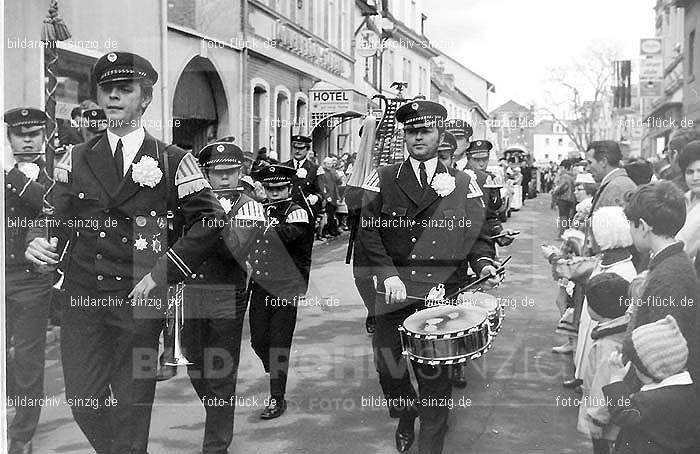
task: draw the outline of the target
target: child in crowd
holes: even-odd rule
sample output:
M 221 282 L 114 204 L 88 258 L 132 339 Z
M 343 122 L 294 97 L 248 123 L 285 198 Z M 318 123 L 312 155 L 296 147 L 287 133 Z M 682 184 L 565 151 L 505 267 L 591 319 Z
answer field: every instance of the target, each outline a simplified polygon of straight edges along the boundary
M 612 353 L 621 350 L 627 326 L 628 319 L 625 302 L 628 294 L 629 282 L 616 273 L 603 272 L 591 278 L 585 286 L 585 292 L 588 304 L 588 312 L 592 320 L 597 323 L 590 335 L 593 341 L 591 346 L 582 386 L 583 394 L 579 411 L 578 427 L 580 431 L 591 436 L 594 454 L 610 454 L 612 443 L 616 438 L 619 431 L 617 426 L 610 424 L 610 415 L 608 411 L 602 389 L 606 385 L 610 383 L 610 376 L 614 371 L 610 366 L 608 361 Z
M 611 417 L 610 421 L 621 428 L 615 444 L 615 454 L 689 454 L 698 452 L 693 446 L 697 429 L 698 413 L 698 402 L 691 376 L 686 370 L 688 347 L 685 339 L 674 317 L 668 315 L 658 321 L 638 327 L 623 342 L 622 355 L 612 355 L 609 362 L 614 371 L 611 384 L 602 387 Z M 644 385 L 635 393 L 623 378 L 632 370 Z M 629 361 L 626 367 L 622 366 L 623 361 Z

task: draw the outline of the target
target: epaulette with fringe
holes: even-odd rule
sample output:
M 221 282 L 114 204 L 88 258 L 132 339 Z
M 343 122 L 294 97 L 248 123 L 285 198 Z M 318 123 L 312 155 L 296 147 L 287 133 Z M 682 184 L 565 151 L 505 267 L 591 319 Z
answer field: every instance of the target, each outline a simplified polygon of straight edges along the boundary
M 186 153 L 179 163 L 175 177 L 175 182 L 178 192 L 178 198 L 180 199 L 206 188 L 212 188 L 202 173 L 196 160 L 191 153 Z
M 308 215 L 306 211 L 301 208 L 298 208 L 293 211 L 287 215 L 286 220 L 287 223 L 309 223 Z
M 362 188 L 374 192 L 380 192 L 380 187 L 379 185 L 380 181 L 378 172 L 374 169 L 366 178 L 362 185 Z
M 241 206 L 235 214 L 234 219 L 256 221 L 264 222 L 265 220 L 264 208 L 263 208 L 262 204 L 254 200 L 250 200 Z

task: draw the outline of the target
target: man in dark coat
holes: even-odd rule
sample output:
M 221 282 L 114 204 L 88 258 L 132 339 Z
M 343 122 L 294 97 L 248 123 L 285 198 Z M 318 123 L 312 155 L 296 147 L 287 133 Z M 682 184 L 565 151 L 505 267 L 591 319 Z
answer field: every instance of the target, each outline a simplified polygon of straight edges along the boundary
M 24 256 L 38 266 L 57 266 L 62 244 L 70 243 L 64 266 L 66 298 L 63 309 L 61 346 L 67 398 L 76 421 L 97 454 L 146 453 L 157 367 L 159 336 L 167 303 L 167 287 L 194 275 L 208 248 L 217 242 L 227 217 L 192 155 L 176 147 L 167 145 L 149 135 L 142 126 L 141 116 L 150 103 L 158 74 L 145 58 L 127 52 L 111 52 L 100 58 L 94 66 L 92 78 L 97 85 L 98 104 L 105 110 L 109 123 L 108 132 L 74 148 L 56 166 L 54 195 L 55 213 L 62 226 L 57 232 L 58 247 L 37 235 L 31 242 Z
M 438 147 L 443 140 L 446 111 L 442 105 L 428 101 L 414 101 L 397 109 L 396 119 L 404 124 L 406 143 L 410 157 L 402 163 L 380 168 L 369 175 L 363 187 L 366 191 L 359 234 L 359 239 L 371 268 L 377 277 L 379 295 L 376 304 L 376 332 L 374 344 L 381 384 L 385 396 L 392 404 L 389 408 L 390 416 L 400 419 L 394 440 L 400 453 L 408 450 L 414 440 L 414 419 L 420 415 L 419 454 L 441 453 L 450 409 L 444 403 L 449 401 L 452 387 L 445 367 L 415 364 L 420 398 L 443 404 L 414 406 L 416 395 L 410 381 L 406 361 L 402 356 L 398 328 L 409 315 L 424 307 L 423 303 L 407 297 L 424 298 L 433 286 L 444 283 L 448 293 L 458 289 L 465 278 L 463 267 L 467 260 L 479 276 L 496 276 L 492 248 L 480 239 L 486 211 L 480 196 L 470 189 L 470 179 L 467 174 L 444 166 L 437 158 Z M 453 222 L 454 228 L 438 228 L 440 221 L 446 226 Z

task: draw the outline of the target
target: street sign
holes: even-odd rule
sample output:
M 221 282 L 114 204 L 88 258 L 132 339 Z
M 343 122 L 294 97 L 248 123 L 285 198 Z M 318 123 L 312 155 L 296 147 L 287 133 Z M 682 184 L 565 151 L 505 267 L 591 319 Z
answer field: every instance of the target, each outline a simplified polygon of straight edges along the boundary
M 640 62 L 640 68 L 639 77 L 640 81 L 658 81 L 663 79 L 663 58 L 659 56 L 646 55 L 641 57 Z
M 357 45 L 356 52 L 360 57 L 367 58 L 375 55 L 379 49 L 381 44 L 381 39 L 377 33 L 370 29 L 365 29 L 360 31 L 357 38 Z
M 662 96 L 663 92 L 662 82 L 659 80 L 648 80 L 646 81 L 640 81 L 639 88 L 641 97 L 658 97 Z
M 640 55 L 645 56 L 651 55 L 652 56 L 662 56 L 662 38 L 646 38 L 640 40 Z

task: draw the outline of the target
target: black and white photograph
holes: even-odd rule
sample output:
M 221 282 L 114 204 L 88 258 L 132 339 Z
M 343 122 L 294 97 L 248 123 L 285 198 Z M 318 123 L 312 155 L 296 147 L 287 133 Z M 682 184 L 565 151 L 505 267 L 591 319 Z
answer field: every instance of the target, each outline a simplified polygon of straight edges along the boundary
M 0 454 L 700 454 L 700 42 L 699 0 L 0 0 L 3 195 L 0 264 Z

